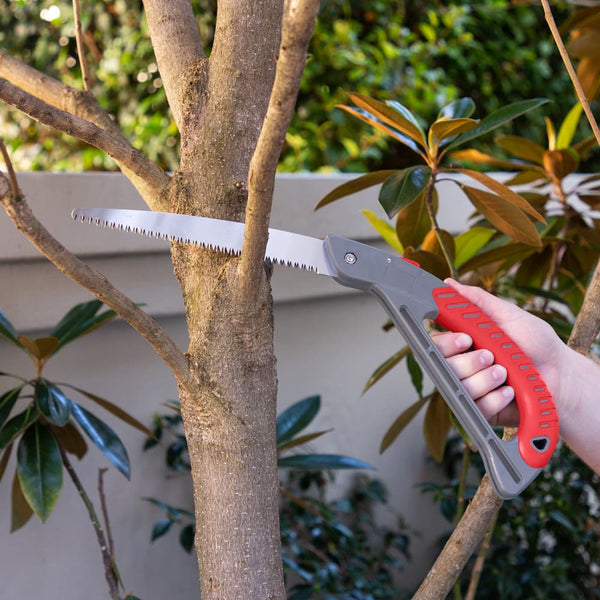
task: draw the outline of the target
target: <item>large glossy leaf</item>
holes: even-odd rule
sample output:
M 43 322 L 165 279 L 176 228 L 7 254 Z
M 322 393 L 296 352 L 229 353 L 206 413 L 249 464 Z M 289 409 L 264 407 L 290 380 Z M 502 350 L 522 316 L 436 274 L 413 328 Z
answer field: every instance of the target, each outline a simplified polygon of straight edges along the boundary
M 431 179 L 432 171 L 430 167 L 425 165 L 420 165 L 401 170 L 387 179 L 383 184 L 379 193 L 379 202 L 385 211 L 389 218 L 393 217 L 402 209 L 406 207 L 416 200 L 424 191 Z
M 342 184 L 330 192 L 317 203 L 314 210 L 319 209 L 328 204 L 336 200 L 358 192 L 364 189 L 383 183 L 390 176 L 397 172 L 397 170 L 383 170 L 365 174 Z
M 278 446 L 287 442 L 311 423 L 320 410 L 321 404 L 321 397 L 317 395 L 308 397 L 293 404 L 277 416 L 276 425 L 276 437 Z
M 69 342 L 90 332 L 104 323 L 116 316 L 115 311 L 109 310 L 97 315 L 103 304 L 100 300 L 93 300 L 75 306 L 71 309 L 66 314 L 51 332 L 50 335 L 59 339 L 60 346 L 63 346 Z
M 17 450 L 17 468 L 22 491 L 29 504 L 37 516 L 44 522 L 51 513 L 58 499 L 62 488 L 63 474 L 63 466 L 57 442 L 48 428 L 37 422 L 26 430 L 19 443 Z
M 284 468 L 288 468 L 308 470 L 331 470 L 354 469 L 373 469 L 373 467 L 361 460 L 346 456 L 331 454 L 308 454 L 304 455 L 294 455 L 278 459 L 278 466 Z
M 455 237 L 455 247 L 456 251 L 455 264 L 458 268 L 467 261 L 474 257 L 489 241 L 494 234 L 494 230 L 486 227 L 474 227 Z
M 432 396 L 426 412 L 423 426 L 424 436 L 427 446 L 432 456 L 437 462 L 441 462 L 443 458 L 447 436 L 451 425 L 450 412 L 443 398 L 437 390 Z
M 148 437 L 153 437 L 153 432 L 145 425 L 117 405 L 97 395 L 70 384 L 61 384 L 65 387 L 68 387 L 76 391 L 94 402 L 115 416 L 129 425 L 143 433 Z
M 71 413 L 70 402 L 60 389 L 45 379 L 41 378 L 36 381 L 34 388 L 34 396 L 40 410 L 49 422 L 60 427 L 64 426 L 69 420 Z
M 113 430 L 106 424 L 91 413 L 76 403 L 71 401 L 71 413 L 77 422 L 92 441 L 119 471 L 128 478 L 130 477 L 130 464 L 127 452 L 122 442 Z
M 538 231 L 526 215 L 518 208 L 498 195 L 472 187 L 461 185 L 463 191 L 477 210 L 500 231 L 512 238 L 530 245 L 541 247 L 542 243 Z
M 359 108 L 350 107 L 350 106 L 339 105 L 336 107 L 342 109 L 345 111 L 383 132 L 391 136 L 425 158 L 426 154 L 414 140 L 400 131 L 385 124 L 385 123 L 369 112 Z
M 446 117 L 452 119 L 463 118 L 467 118 L 471 116 L 475 109 L 475 103 L 470 97 L 464 97 L 450 103 L 441 109 L 438 115 L 438 119 Z
M 0 481 L 3 477 L 11 454 L 12 448 L 12 444 L 9 444 L 4 450 L 0 459 Z
M 391 107 L 400 114 L 416 128 L 423 139 L 425 139 L 425 134 L 423 129 L 416 116 L 405 106 L 399 102 L 394 100 L 386 100 L 386 104 Z
M 20 347 L 21 347 L 17 340 L 18 335 L 15 329 L 4 313 L 0 309 L 0 336 L 3 337 L 12 343 Z
M 455 254 L 455 241 L 453 236 L 447 231 L 443 229 L 434 230 L 432 229 L 426 235 L 422 243 L 422 249 L 432 253 L 436 254 L 444 259 L 446 259 L 444 251 L 440 242 L 440 237 L 447 252 L 452 260 L 454 260 Z
M 579 164 L 579 155 L 572 149 L 565 149 L 561 150 L 546 151 L 543 158 L 544 168 L 555 177 L 560 180 L 564 179 L 566 176 L 576 171 Z
M 5 423 L 5 424 L 0 430 L 0 450 L 12 442 L 39 417 L 39 409 L 33 403 L 23 411 Z
M 545 224 L 545 218 L 535 210 L 527 200 L 490 176 L 484 173 L 465 169 L 458 169 L 457 171 L 466 175 L 477 181 L 505 200 L 536 219 Z
M 471 130 L 475 128 L 478 124 L 478 121 L 472 119 L 462 118 L 457 118 L 455 119 L 449 119 L 437 120 L 431 125 L 428 136 L 430 149 L 441 144 L 445 140 L 452 137 Z
M 11 523 L 10 532 L 13 533 L 25 525 L 34 514 L 33 510 L 29 504 L 23 493 L 18 475 L 18 471 L 16 469 L 15 471 L 12 484 L 11 497 Z
M 14 406 L 15 405 L 24 386 L 22 385 L 12 389 L 4 393 L 0 397 L 0 429 L 8 418 Z
M 354 104 L 358 107 L 369 112 L 385 123 L 400 131 L 411 138 L 424 149 L 426 149 L 426 143 L 424 134 L 414 116 L 404 107 L 397 102 L 393 102 L 389 104 L 382 102 L 361 94 L 349 93 L 349 96 Z
M 411 246 L 417 247 L 423 240 L 427 233 L 431 229 L 432 225 L 425 201 L 425 193 L 423 193 L 416 201 L 399 211 L 396 220 L 396 230 L 400 241 L 406 249 Z M 434 214 L 437 212 L 438 200 L 437 190 L 434 189 L 433 194 Z
M 57 338 L 51 336 L 32 339 L 26 336 L 20 335 L 18 337 L 18 341 L 21 346 L 27 349 L 30 354 L 36 358 L 41 360 L 46 359 L 59 348 L 59 342 Z
M 442 280 L 451 276 L 451 271 L 448 262 L 439 254 L 424 250 L 408 247 L 404 253 L 404 257 L 410 260 L 417 262 L 423 270 L 425 270 Z
M 548 102 L 548 99 L 538 99 L 540 98 L 522 101 L 507 105 L 495 111 L 482 119 L 479 125 L 474 129 L 460 135 L 451 143 L 450 147 L 456 147 L 462 144 L 473 140 L 530 111 L 539 107 Z
M 543 157 L 546 149 L 540 145 L 520 136 L 510 135 L 504 135 L 496 138 L 496 143 L 501 147 L 511 153 L 517 158 L 534 163 L 541 166 L 543 162 Z
M 383 453 L 395 440 L 404 429 L 416 416 L 423 407 L 429 400 L 431 396 L 427 396 L 420 399 L 410 406 L 397 417 L 384 435 L 380 445 L 380 453 Z
M 385 361 L 380 365 L 377 368 L 371 375 L 367 381 L 363 389 L 363 394 L 404 359 L 405 359 L 410 351 L 410 348 L 406 346 Z
M 396 228 L 394 227 L 387 221 L 378 217 L 374 212 L 367 210 L 362 210 L 361 212 L 376 231 L 380 234 L 382 238 L 388 245 L 401 254 L 404 252 L 404 248 L 397 236 Z

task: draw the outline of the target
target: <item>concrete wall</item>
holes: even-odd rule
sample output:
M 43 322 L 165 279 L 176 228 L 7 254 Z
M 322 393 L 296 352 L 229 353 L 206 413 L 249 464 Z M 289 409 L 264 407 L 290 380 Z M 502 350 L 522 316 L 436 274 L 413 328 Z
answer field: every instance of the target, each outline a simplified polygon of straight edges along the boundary
M 412 585 L 420 580 L 435 556 L 439 535 L 447 528 L 436 507 L 414 486 L 417 482 L 437 479 L 441 474 L 428 457 L 421 433 L 421 419 L 417 419 L 387 452 L 379 456 L 378 447 L 383 433 L 401 410 L 416 398 L 402 366 L 361 397 L 361 391 L 372 370 L 404 344 L 396 332 L 384 333 L 381 328 L 385 315 L 375 299 L 338 286 L 331 279 L 278 267 L 273 278 L 280 409 L 310 394 L 322 394 L 323 407 L 314 428 L 335 430 L 312 444 L 315 451 L 349 454 L 371 463 L 390 490 L 393 514 L 401 514 L 422 537 L 413 539 L 413 560 L 406 571 L 404 583 Z M 143 208 L 141 200 L 124 177 L 117 174 L 23 174 L 18 178 L 37 216 L 69 248 L 105 274 L 135 301 L 142 302 L 184 349 L 187 340 L 181 299 L 164 242 L 73 223 L 68 215 L 75 206 Z M 105 488 L 116 547 L 116 558 L 126 587 L 144 600 L 193 599 L 198 597 L 196 560 L 179 549 L 175 534 L 149 544 L 151 526 L 162 514 L 141 499 L 151 495 L 178 506 L 191 507 L 190 485 L 186 477 L 175 478 L 162 467 L 162 449 L 142 453 L 143 436 L 107 415 L 107 420 L 122 437 L 130 454 L 133 474 L 129 482 L 112 468 L 105 475 Z M 0 556 L 3 576 L 1 598 L 42 598 L 53 600 L 104 598 L 108 596 L 95 536 L 82 504 L 68 478 L 55 511 L 44 526 L 34 517 L 22 530 L 10 535 L 10 494 L 14 465 L 13 457 L 0 485 Z M 118 403 L 147 425 L 164 401 L 177 397 L 172 375 L 146 343 L 124 323 L 114 322 L 65 348 L 48 365 L 46 375 L 51 379 L 70 382 Z M 38 256 L 2 212 L 0 216 L 0 308 L 21 332 L 42 336 L 74 303 L 91 298 Z M 349 176 L 279 176 L 277 184 L 272 226 L 315 236 L 334 233 L 370 242 L 378 237 L 360 214 L 360 208 L 378 209 L 374 190 L 367 191 L 313 213 L 312 207 L 324 194 Z M 442 194 L 440 221 L 450 231 L 462 228 L 469 208 L 451 183 Z M 109 465 L 99 452 L 92 448 L 76 468 L 96 502 L 98 469 Z M 0 341 L 0 370 L 33 376 L 30 361 L 11 346 Z

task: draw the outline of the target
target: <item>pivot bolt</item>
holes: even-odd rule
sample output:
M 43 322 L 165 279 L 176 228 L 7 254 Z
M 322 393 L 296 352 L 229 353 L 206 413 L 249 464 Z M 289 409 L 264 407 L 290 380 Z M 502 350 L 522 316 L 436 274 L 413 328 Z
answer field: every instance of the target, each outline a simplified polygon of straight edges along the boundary
M 345 254 L 345 261 L 347 264 L 352 265 L 356 263 L 357 259 L 356 255 L 351 252 L 349 252 Z

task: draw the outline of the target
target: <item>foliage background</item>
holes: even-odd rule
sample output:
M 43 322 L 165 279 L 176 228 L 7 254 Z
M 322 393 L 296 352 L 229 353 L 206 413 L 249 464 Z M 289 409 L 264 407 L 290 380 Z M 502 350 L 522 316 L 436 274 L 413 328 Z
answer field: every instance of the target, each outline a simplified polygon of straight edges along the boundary
M 510 0 L 483 0 L 474 4 L 463 0 L 323 0 L 295 116 L 287 137 L 280 167 L 281 171 L 361 171 L 401 166 L 413 159 L 402 149 L 334 108 L 347 102 L 347 90 L 399 101 L 430 122 L 444 104 L 463 96 L 472 96 L 483 116 L 509 102 L 541 95 L 553 100 L 544 113 L 557 122 L 574 103 L 574 95 L 564 93 L 571 86 L 546 26 L 540 5 L 511 5 Z M 178 134 L 171 117 L 148 36 L 141 1 L 105 0 L 84 5 L 83 23 L 88 60 L 95 80 L 94 93 L 120 124 L 126 135 L 164 168 L 177 169 Z M 3 0 L 4 7 L 0 14 L 0 48 L 77 88 L 81 81 L 76 51 L 71 2 L 55 0 Z M 67 170 L 114 169 L 114 164 L 99 151 L 57 134 L 2 106 L 0 112 L 2 134 L 11 147 L 11 154 L 19 170 Z M 216 0 L 192 0 L 203 37 L 210 41 L 215 18 Z M 525 117 L 519 121 L 519 134 L 542 144 L 546 132 L 539 119 Z M 563 22 L 569 11 L 561 3 L 553 7 L 558 23 Z

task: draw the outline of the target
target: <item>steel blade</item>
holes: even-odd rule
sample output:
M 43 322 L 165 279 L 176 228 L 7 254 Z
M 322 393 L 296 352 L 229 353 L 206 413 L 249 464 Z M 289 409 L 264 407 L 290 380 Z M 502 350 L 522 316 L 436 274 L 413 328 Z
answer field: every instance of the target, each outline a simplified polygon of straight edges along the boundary
M 192 244 L 239 256 L 242 250 L 244 223 L 195 216 L 135 210 L 91 208 L 77 208 L 72 211 L 73 219 L 102 226 L 181 243 Z M 291 267 L 304 269 L 320 274 L 332 276 L 333 272 L 327 261 L 322 240 L 308 236 L 269 228 L 269 237 L 266 252 L 266 260 Z

